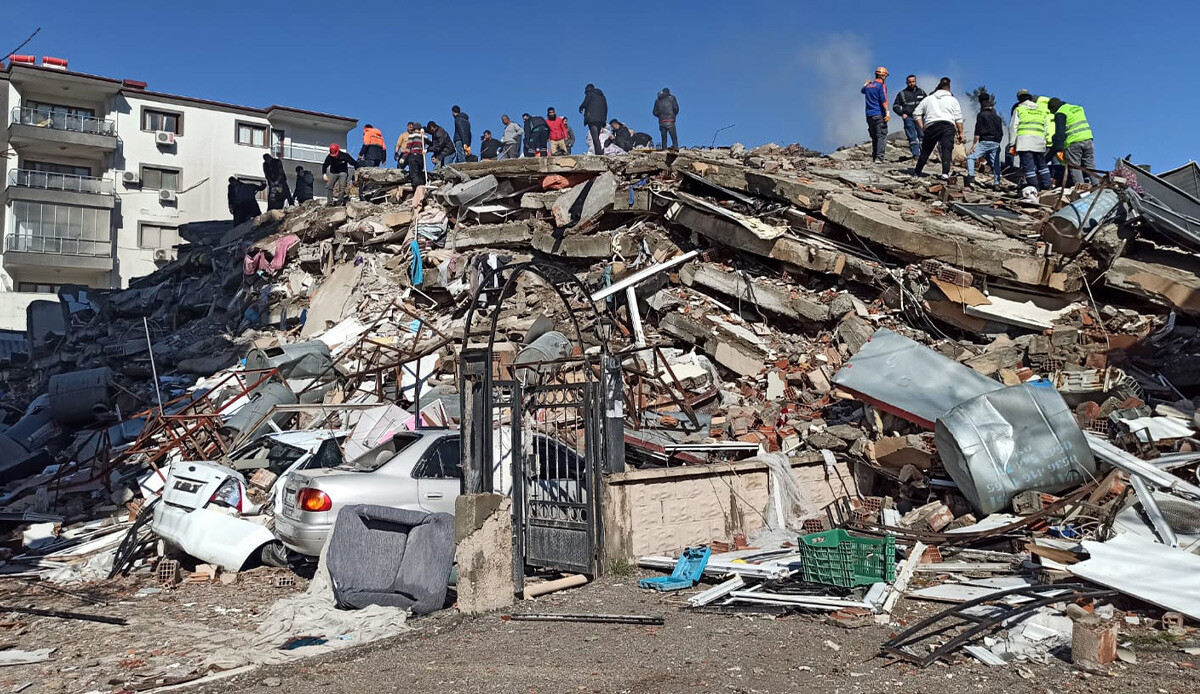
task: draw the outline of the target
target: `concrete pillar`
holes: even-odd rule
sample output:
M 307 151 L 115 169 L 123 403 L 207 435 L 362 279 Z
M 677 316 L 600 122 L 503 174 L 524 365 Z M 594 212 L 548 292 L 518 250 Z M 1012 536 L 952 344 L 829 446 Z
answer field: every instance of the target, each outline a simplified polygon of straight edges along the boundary
M 1102 619 L 1094 615 L 1074 619 L 1072 639 L 1072 662 L 1083 665 L 1104 665 L 1117 660 L 1117 644 L 1118 630 L 1116 622 Z
M 476 614 L 496 610 L 513 604 L 515 589 L 513 578 L 513 531 L 510 499 L 502 494 L 462 494 L 456 499 L 455 516 L 456 559 L 458 566 L 458 609 L 465 614 Z

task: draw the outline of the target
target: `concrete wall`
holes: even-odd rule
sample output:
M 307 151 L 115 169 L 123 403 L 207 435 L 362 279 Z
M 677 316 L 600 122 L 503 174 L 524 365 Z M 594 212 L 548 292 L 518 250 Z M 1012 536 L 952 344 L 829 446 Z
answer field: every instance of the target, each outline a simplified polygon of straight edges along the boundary
M 769 492 L 769 472 L 765 464 L 752 462 L 630 471 L 606 476 L 603 515 L 606 561 L 623 558 L 629 561 L 648 554 L 670 554 L 686 547 L 729 539 L 736 533 L 748 534 L 763 527 Z M 855 492 L 853 477 L 846 464 L 837 464 L 839 474 L 826 479 L 826 470 L 818 455 L 806 458 L 793 458 L 792 473 L 813 503 L 821 510 L 838 498 Z

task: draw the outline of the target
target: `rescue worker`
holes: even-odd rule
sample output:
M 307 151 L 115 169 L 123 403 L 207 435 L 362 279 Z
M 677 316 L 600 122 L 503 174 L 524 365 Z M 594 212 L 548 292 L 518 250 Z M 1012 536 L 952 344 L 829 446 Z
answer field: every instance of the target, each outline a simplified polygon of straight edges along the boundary
M 381 166 L 386 160 L 386 144 L 382 132 L 368 123 L 364 126 L 362 138 L 362 146 L 358 156 L 363 168 Z
M 585 86 L 585 97 L 579 108 L 579 113 L 583 115 L 585 125 L 588 129 L 595 154 L 603 153 L 603 146 L 600 140 L 599 132 L 604 127 L 608 118 L 607 103 L 606 98 L 602 91 L 597 88 L 591 82 Z
M 344 204 L 348 199 L 349 175 L 348 171 L 350 167 L 357 167 L 357 162 L 345 152 L 341 150 L 339 145 L 335 143 L 329 146 L 329 152 L 322 165 L 323 178 L 327 186 L 327 200 L 328 204 L 334 204 L 336 198 L 339 202 Z
M 1095 158 L 1093 136 L 1083 107 L 1072 104 L 1068 104 L 1057 98 L 1051 98 L 1048 103 L 1048 108 L 1053 117 L 1053 134 L 1051 151 L 1055 152 L 1057 159 L 1069 167 L 1070 184 L 1074 186 L 1085 181 L 1085 169 L 1095 169 Z
M 874 79 L 866 81 L 860 92 L 865 95 L 866 118 L 869 136 L 873 145 L 873 162 L 883 164 L 886 144 L 887 124 L 890 119 L 888 111 L 888 97 L 885 83 L 889 73 L 887 69 L 881 66 L 876 69 Z
M 227 193 L 229 209 L 234 218 L 233 223 L 235 227 L 255 218 L 261 214 L 261 209 L 256 198 L 256 194 L 267 187 L 267 183 L 250 183 L 242 181 L 236 177 L 232 176 L 228 180 L 229 184 Z
M 307 170 L 302 166 L 296 166 L 296 180 L 294 188 L 294 200 L 301 204 L 309 200 L 313 199 L 314 183 L 314 177 L 311 171 Z
M 456 105 L 452 107 L 451 111 L 454 122 L 454 129 L 453 142 L 455 150 L 455 161 L 460 162 L 465 162 L 472 139 L 472 135 L 469 117 L 466 113 L 461 110 L 459 106 Z
M 286 203 L 295 205 L 295 200 L 291 193 L 281 160 L 268 153 L 264 153 L 263 173 L 268 185 L 268 210 L 282 209 Z
M 1018 101 L 1013 110 L 1009 128 L 1008 140 L 1010 144 L 1009 153 L 1019 157 L 1026 186 L 1047 190 L 1052 187 L 1051 173 L 1046 159 L 1048 136 L 1048 109 L 1044 111 L 1039 107 L 1036 98 L 1026 90 L 1020 90 L 1017 96 Z
M 912 115 L 916 108 L 928 94 L 917 85 L 917 79 L 915 75 L 909 75 L 906 79 L 906 87 L 897 94 L 893 107 L 893 111 L 902 117 L 904 130 L 909 144 L 913 159 L 919 158 L 923 138 L 921 131 Z
M 542 157 L 547 156 L 547 144 L 549 136 L 549 128 L 544 118 L 524 113 L 522 117 L 524 122 L 525 156 Z
M 667 149 L 667 136 L 670 135 L 672 143 L 671 149 L 675 150 L 679 149 L 676 125 L 676 119 L 679 109 L 676 97 L 670 93 L 669 89 L 664 87 L 659 93 L 654 104 L 652 114 L 658 119 L 661 137 L 660 149 Z
M 424 132 L 417 123 L 411 121 L 408 125 L 408 137 L 405 141 L 404 161 L 410 181 L 415 186 L 424 185 L 426 181 L 425 168 L 426 136 Z
M 557 116 L 556 111 L 553 107 L 548 107 L 545 120 L 548 128 L 549 146 L 549 153 L 551 157 L 557 154 L 569 154 L 566 143 L 567 139 L 567 129 L 565 119 Z

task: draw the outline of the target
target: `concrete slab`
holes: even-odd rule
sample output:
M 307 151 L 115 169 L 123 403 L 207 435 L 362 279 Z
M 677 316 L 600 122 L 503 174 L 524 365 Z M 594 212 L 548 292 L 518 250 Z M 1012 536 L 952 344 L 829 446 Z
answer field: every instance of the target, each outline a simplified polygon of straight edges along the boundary
M 685 284 L 705 288 L 752 303 L 761 309 L 790 319 L 812 322 L 824 322 L 830 319 L 829 307 L 811 298 L 764 280 L 726 270 L 711 264 L 698 263 L 687 265 L 679 273 Z
M 594 179 L 568 189 L 552 206 L 552 214 L 558 227 L 569 227 L 583 220 L 590 219 L 614 204 L 617 184 L 616 176 L 606 171 Z

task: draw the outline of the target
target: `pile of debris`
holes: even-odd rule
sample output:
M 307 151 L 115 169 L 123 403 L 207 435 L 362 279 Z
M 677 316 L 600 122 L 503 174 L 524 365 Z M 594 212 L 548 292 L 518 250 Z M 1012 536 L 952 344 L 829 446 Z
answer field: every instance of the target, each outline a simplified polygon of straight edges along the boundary
M 261 436 L 280 431 L 331 431 L 361 455 L 403 428 L 456 425 L 460 350 L 481 339 L 492 342 L 500 373 L 512 375 L 533 343 L 550 360 L 603 347 L 621 360 L 628 466 L 699 465 L 768 454 L 852 463 L 858 494 L 798 521 L 795 530 L 892 537 L 904 559 L 892 585 L 855 598 L 785 585 L 807 563 L 773 554 L 751 574 L 714 560 L 707 574 L 730 577 L 696 604 L 752 602 L 888 612 L 914 572 L 927 572 L 923 547 L 941 547 L 944 566 L 986 557 L 1005 568 L 1036 559 L 1040 570 L 1085 579 L 1199 619 L 1200 599 L 1143 580 L 1132 586 L 1116 569 L 1129 551 L 1152 557 L 1165 577 L 1196 560 L 1200 414 L 1200 334 L 1191 319 L 1200 313 L 1200 197 L 1180 186 L 1185 170 L 1158 177 L 1125 160 L 1112 173 L 1093 172 L 1093 184 L 1022 200 L 1013 185 L 976 191 L 907 175 L 894 142 L 885 166 L 873 166 L 865 146 L 822 156 L 796 145 L 489 161 L 450 166 L 440 182 L 415 188 L 395 169 L 358 170 L 354 202 L 334 207 L 319 200 L 265 214 L 236 228 L 221 222 L 186 225 L 177 259 L 122 291 L 62 290 L 61 313 L 31 320 L 28 358 L 6 366 L 2 401 L 14 422 L 0 433 L 0 507 L 14 550 L 3 569 L 12 575 L 91 579 L 154 564 L 148 513 L 173 467 L 188 461 L 232 461 Z M 264 513 L 255 524 L 269 536 L 287 466 L 264 455 L 240 488 Z M 531 260 L 556 269 L 539 278 L 524 275 L 487 333 L 468 323 L 480 298 L 513 268 Z

